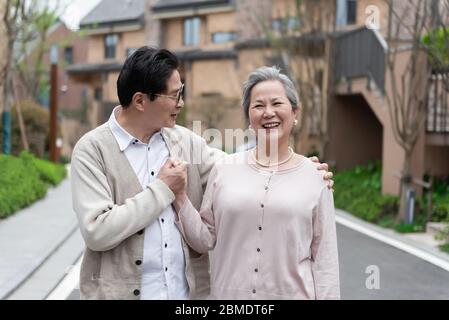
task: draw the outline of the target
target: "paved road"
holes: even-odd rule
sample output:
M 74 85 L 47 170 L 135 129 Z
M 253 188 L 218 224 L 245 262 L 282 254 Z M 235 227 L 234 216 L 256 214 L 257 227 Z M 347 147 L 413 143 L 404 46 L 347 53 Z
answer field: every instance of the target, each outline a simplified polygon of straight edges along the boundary
M 339 225 L 338 229 L 341 293 L 343 299 L 418 299 L 422 300 L 429 299 L 449 299 L 449 272 L 407 253 L 345 227 Z M 380 290 L 370 290 L 366 288 L 366 279 L 371 275 L 364 272 L 369 265 L 375 265 L 379 268 L 380 280 Z
M 414 256 L 338 224 L 337 230 L 338 234 L 341 290 L 342 299 L 415 299 L 449 299 L 449 272 L 444 270 Z M 377 265 L 379 272 L 379 289 L 367 289 L 365 280 L 373 274 L 365 273 L 368 266 Z M 79 290 L 74 290 L 68 299 L 79 299 Z

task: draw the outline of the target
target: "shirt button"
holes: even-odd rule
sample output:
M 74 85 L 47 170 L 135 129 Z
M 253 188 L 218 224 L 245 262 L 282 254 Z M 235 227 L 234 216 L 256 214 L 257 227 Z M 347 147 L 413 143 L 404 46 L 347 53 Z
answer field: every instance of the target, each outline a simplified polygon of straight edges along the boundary
M 265 186 L 265 190 L 268 190 L 268 186 Z
M 253 270 L 256 272 L 258 272 L 258 269 L 256 268 Z
M 133 291 L 133 292 L 135 296 L 138 296 L 140 294 L 140 290 L 136 289 Z
M 164 223 L 164 219 L 162 218 L 161 217 L 161 222 Z
M 264 208 L 264 204 L 261 204 L 261 208 Z
M 154 171 L 151 171 L 151 175 L 154 176 Z
M 255 294 L 256 292 L 255 288 L 254 290 L 253 288 L 252 293 Z
M 142 261 L 140 260 L 136 260 L 135 263 L 137 265 L 141 265 Z
M 257 252 L 260 252 L 260 248 L 257 248 Z
M 165 271 L 168 271 L 168 269 L 169 268 L 165 267 Z
M 144 231 L 142 230 L 141 230 L 137 232 L 137 234 L 142 235 Z
M 262 229 L 262 227 L 260 226 L 258 228 L 260 232 Z
M 165 243 L 165 248 L 167 248 L 167 243 Z

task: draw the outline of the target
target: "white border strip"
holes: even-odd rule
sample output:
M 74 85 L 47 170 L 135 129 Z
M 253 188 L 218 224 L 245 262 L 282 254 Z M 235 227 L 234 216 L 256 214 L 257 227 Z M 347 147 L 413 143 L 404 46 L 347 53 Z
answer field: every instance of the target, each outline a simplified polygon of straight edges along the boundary
M 70 295 L 77 287 L 79 282 L 80 268 L 83 256 L 80 257 L 76 263 L 70 270 L 68 273 L 52 292 L 46 297 L 46 300 L 66 300 Z
M 392 238 L 385 236 L 380 233 L 360 225 L 345 218 L 340 216 L 336 215 L 336 222 L 342 225 L 385 243 L 420 258 L 441 268 L 449 272 L 449 262 L 448 262 L 420 249 L 407 244 Z

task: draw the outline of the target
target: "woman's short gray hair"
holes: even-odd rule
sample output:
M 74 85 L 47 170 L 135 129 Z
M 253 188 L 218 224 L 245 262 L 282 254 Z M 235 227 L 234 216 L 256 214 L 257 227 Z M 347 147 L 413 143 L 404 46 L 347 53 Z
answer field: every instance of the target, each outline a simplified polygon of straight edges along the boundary
M 254 86 L 261 82 L 266 81 L 275 80 L 280 82 L 285 87 L 286 95 L 289 100 L 291 104 L 293 109 L 299 108 L 300 103 L 299 99 L 299 95 L 293 83 L 286 75 L 281 73 L 279 68 L 275 67 L 276 66 L 270 67 L 265 66 L 257 69 L 251 73 L 246 81 L 243 86 L 243 92 L 242 105 L 244 109 L 245 115 L 248 120 L 249 116 L 249 108 L 251 96 L 251 92 Z

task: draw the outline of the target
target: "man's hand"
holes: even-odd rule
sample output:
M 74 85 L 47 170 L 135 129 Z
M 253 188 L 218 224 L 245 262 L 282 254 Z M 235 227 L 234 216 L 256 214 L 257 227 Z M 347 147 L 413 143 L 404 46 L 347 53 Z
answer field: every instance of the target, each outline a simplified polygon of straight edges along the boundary
M 187 163 L 183 162 L 177 162 L 170 158 L 166 162 L 161 168 L 157 176 L 161 180 L 168 186 L 175 195 L 175 196 L 179 193 L 184 192 L 187 184 Z
M 328 172 L 328 164 L 326 163 L 320 163 L 318 157 L 314 156 L 309 158 L 312 162 L 317 163 L 318 163 L 317 169 L 320 170 L 325 170 L 326 172 L 324 175 L 324 180 L 328 180 L 328 188 L 333 191 L 334 191 L 333 187 L 334 183 L 333 179 L 332 181 L 333 174 L 332 172 Z

